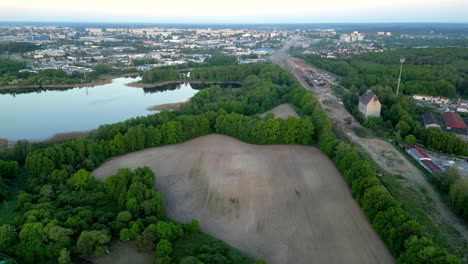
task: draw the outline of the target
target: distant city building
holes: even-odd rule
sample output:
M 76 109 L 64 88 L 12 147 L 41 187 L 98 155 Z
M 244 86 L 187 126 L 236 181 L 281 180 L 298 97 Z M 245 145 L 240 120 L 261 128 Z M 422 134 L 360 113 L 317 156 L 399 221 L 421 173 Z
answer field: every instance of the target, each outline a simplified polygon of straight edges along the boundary
M 345 42 L 351 42 L 351 36 L 347 34 L 342 34 L 340 37 L 340 41 Z
M 458 103 L 456 110 L 458 112 L 464 113 L 468 113 L 468 100 L 462 100 L 460 99 L 459 98 Z
M 448 104 L 449 100 L 449 99 L 444 97 L 427 95 L 421 94 L 414 94 L 412 97 L 416 100 L 426 101 L 431 103 L 443 105 Z
M 366 92 L 366 93 L 361 96 L 359 96 L 359 112 L 365 117 L 380 117 L 381 108 L 381 104 L 377 96 L 373 93 L 369 91 Z
M 85 30 L 91 34 L 98 35 L 102 34 L 102 32 L 103 32 L 101 28 L 88 28 Z
M 352 42 L 363 41 L 364 39 L 364 34 L 357 32 L 359 31 L 355 31 L 351 34 L 342 34 L 340 37 L 340 41 L 350 43 L 348 42 Z

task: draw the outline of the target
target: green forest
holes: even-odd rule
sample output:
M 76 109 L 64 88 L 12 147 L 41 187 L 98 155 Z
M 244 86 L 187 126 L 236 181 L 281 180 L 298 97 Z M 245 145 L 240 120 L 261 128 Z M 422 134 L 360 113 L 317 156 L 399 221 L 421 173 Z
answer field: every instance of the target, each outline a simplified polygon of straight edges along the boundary
M 26 63 L 19 61 L 7 59 L 0 59 L 0 86 L 7 86 L 11 85 L 26 86 L 33 85 L 31 86 L 54 85 L 62 85 L 86 83 L 97 81 L 99 77 L 105 74 L 110 74 L 114 71 L 109 66 L 102 64 L 97 64 L 94 68 L 92 72 L 85 74 L 75 71 L 70 74 L 68 74 L 64 71 L 60 69 L 47 69 L 38 73 L 30 72 L 21 72 L 19 71 L 26 68 Z
M 305 61 L 341 76 L 343 85 L 349 88 L 347 92 L 342 93 L 343 102 L 347 109 L 351 113 L 365 126 L 382 135 L 386 133 L 391 135 L 396 131 L 396 141 L 401 141 L 408 136 L 415 136 L 419 142 L 434 150 L 457 155 L 468 155 L 468 144 L 453 134 L 434 129 L 426 129 L 419 123 L 419 116 L 425 112 L 432 110 L 422 107 L 418 107 L 415 101 L 410 96 L 395 95 L 399 70 L 399 60 L 400 56 L 407 58 L 403 67 L 401 91 L 405 94 L 422 93 L 433 95 L 446 96 L 453 98 L 459 96 L 468 97 L 468 50 L 457 48 L 438 49 L 433 47 L 426 49 L 403 49 L 387 51 L 380 53 L 368 53 L 355 56 L 348 59 L 324 59 L 318 56 L 304 56 Z M 369 118 L 364 120 L 358 112 L 358 94 L 362 94 L 370 88 L 378 97 L 382 105 L 381 118 Z
M 196 220 L 186 223 L 177 223 L 165 217 L 161 194 L 153 188 L 157 177 L 149 168 L 139 168 L 134 171 L 123 169 L 103 182 L 95 179 L 90 172 L 109 158 L 146 148 L 178 143 L 211 133 L 221 133 L 253 144 L 301 144 L 318 146 L 335 164 L 345 177 L 354 197 L 398 263 L 461 263 L 459 259 L 438 246 L 428 238 L 422 226 L 415 221 L 386 190 L 375 175 L 375 169 L 360 150 L 338 138 L 334 132 L 332 123 L 313 95 L 297 83 L 292 75 L 273 65 L 242 65 L 235 66 L 200 68 L 198 79 L 221 81 L 226 79 L 242 81 L 242 89 L 223 89 L 215 86 L 198 92 L 187 105 L 177 111 L 160 113 L 100 127 L 84 138 L 53 145 L 36 145 L 24 141 L 11 151 L 1 154 L 2 193 L 16 201 L 15 207 L 16 217 L 0 226 L 0 251 L 13 257 L 22 263 L 65 263 L 105 253 L 110 242 L 120 240 L 135 240 L 140 250 L 156 252 L 160 263 L 253 263 L 251 259 L 241 255 L 220 241 L 212 239 L 201 245 L 197 241 L 201 233 Z M 260 114 L 282 103 L 288 103 L 294 106 L 302 118 L 277 119 L 271 116 L 261 119 Z M 21 190 L 15 197 L 12 184 L 22 174 L 24 178 Z M 182 240 L 187 250 L 176 250 Z M 468 200 L 466 195 L 458 197 L 463 202 Z
M 353 86 L 364 90 L 376 85 L 387 87 L 391 87 L 396 90 L 400 66 L 400 57 L 405 57 L 405 62 L 403 68 L 400 90 L 406 95 L 417 94 L 426 94 L 454 98 L 460 96 L 463 98 L 468 98 L 468 50 L 464 48 L 407 48 L 405 49 L 390 50 L 380 53 L 365 53 L 348 58 L 342 59 L 324 59 L 316 55 L 308 55 L 303 57 L 306 61 L 319 67 L 334 73 L 342 77 L 342 84 L 347 87 Z

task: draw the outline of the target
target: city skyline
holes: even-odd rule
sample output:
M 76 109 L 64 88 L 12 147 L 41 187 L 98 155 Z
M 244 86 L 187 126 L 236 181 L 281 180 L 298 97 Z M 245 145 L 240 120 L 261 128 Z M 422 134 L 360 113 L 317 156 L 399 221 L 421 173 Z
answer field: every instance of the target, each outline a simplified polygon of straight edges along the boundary
M 310 23 L 374 23 L 378 22 L 387 23 L 407 22 L 411 23 L 426 22 L 464 23 L 468 21 L 465 15 L 468 10 L 468 2 L 460 0 L 439 1 L 435 0 L 414 0 L 410 1 L 398 0 L 386 2 L 363 0 L 358 1 L 328 0 L 324 6 L 323 2 L 299 0 L 291 0 L 286 3 L 277 1 L 253 1 L 241 0 L 231 3 L 202 0 L 196 2 L 183 0 L 184 1 L 158 3 L 141 0 L 134 0 L 129 7 L 128 1 L 99 1 L 83 0 L 79 2 L 50 0 L 37 1 L 31 0 L 20 0 L 15 2 L 5 3 L 0 3 L 0 20 L 16 22 L 22 21 L 53 22 L 123 22 L 160 23 Z

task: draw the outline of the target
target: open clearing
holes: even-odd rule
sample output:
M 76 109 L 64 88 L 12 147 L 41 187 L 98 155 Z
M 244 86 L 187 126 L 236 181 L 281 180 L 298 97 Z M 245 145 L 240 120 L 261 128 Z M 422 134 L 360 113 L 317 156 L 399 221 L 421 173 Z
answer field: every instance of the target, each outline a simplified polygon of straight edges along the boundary
M 383 243 L 374 231 L 359 207 L 353 199 L 343 178 L 328 158 L 316 148 L 296 145 L 250 145 L 229 137 L 220 135 L 208 135 L 184 143 L 149 149 L 114 158 L 105 163 L 93 173 L 97 178 L 103 179 L 110 175 L 115 174 L 119 168 L 135 168 L 148 165 L 156 174 L 156 188 L 162 192 L 168 217 L 185 223 L 193 218 L 199 219 L 202 230 L 222 240 L 256 258 L 262 258 L 271 263 L 394 263 L 393 259 Z
M 92 263 L 99 264 L 127 264 L 131 263 L 138 264 L 151 264 L 155 258 L 155 254 L 144 253 L 138 252 L 137 248 L 134 242 L 123 242 L 119 241 L 112 245 L 109 250 L 111 254 L 98 257 L 92 259 Z
M 260 115 L 261 118 L 264 118 L 267 114 L 272 113 L 275 117 L 276 118 L 286 119 L 289 117 L 294 117 L 299 118 L 299 116 L 292 106 L 288 104 L 281 104 L 266 112 Z

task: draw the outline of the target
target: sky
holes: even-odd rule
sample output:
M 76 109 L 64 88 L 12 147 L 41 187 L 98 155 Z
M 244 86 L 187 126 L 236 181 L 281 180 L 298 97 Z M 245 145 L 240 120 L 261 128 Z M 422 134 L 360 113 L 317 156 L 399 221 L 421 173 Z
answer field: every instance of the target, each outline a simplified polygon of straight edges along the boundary
M 468 0 L 319 0 L 269 0 L 233 0 L 229 1 L 195 0 L 72 0 L 0 0 L 0 21 L 86 22 L 141 22 L 164 23 L 348 23 L 397 22 L 445 22 L 464 23 L 468 22 Z

